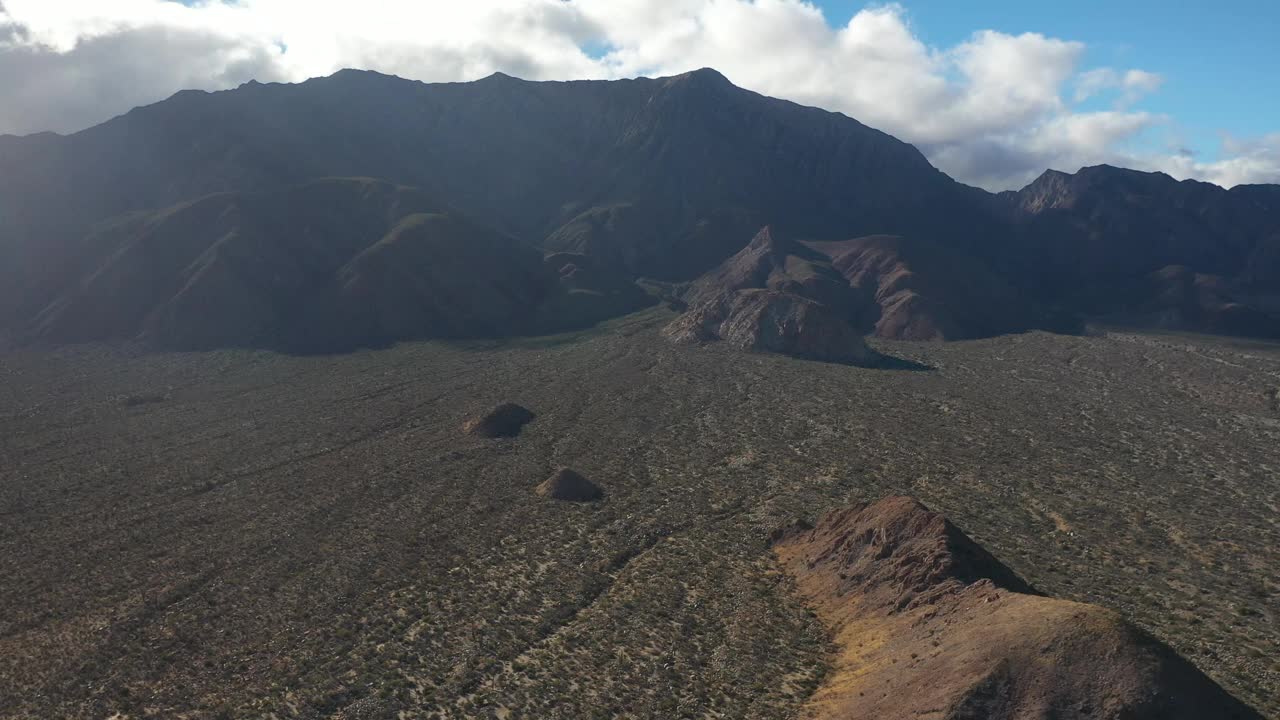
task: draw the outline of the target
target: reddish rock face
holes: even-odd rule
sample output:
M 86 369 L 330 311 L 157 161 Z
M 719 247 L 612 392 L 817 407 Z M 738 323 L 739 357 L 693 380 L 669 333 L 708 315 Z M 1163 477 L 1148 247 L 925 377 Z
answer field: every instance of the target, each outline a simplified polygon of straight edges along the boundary
M 766 289 L 792 293 L 823 304 L 841 313 L 856 312 L 859 304 L 865 303 L 866 298 L 860 295 L 822 253 L 775 233 L 771 227 L 763 227 L 746 247 L 693 283 L 685 299 L 693 306 L 737 290 Z
M 871 332 L 882 338 L 908 340 L 949 340 L 983 337 L 1022 331 L 1042 325 L 1045 319 L 1036 312 L 1033 303 L 979 259 L 959 253 L 942 243 L 912 238 L 882 235 L 825 243 L 810 243 L 810 247 L 829 256 L 833 267 L 873 305 Z
M 889 339 L 916 340 L 939 340 L 981 337 L 1026 330 L 1037 325 L 1037 318 L 1028 301 L 975 257 L 967 257 L 940 244 L 894 236 L 870 236 L 835 242 L 801 242 L 785 239 L 768 227 L 761 230 L 747 247 L 693 283 L 685 297 L 691 306 L 709 305 L 745 290 L 771 290 L 798 296 L 825 306 L 830 315 L 840 318 L 857 331 Z
M 664 329 L 666 336 L 679 344 L 721 340 L 741 349 L 779 353 L 815 360 L 873 366 L 879 358 L 851 326 L 826 306 L 791 293 L 768 290 L 742 290 L 732 294 L 709 300 L 695 307 Z
M 780 532 L 774 551 L 820 619 L 833 630 L 839 651 L 833 671 L 811 700 L 811 716 L 826 718 L 1036 720 L 1043 718 L 1129 720 L 1261 719 L 1258 714 L 1240 703 L 1172 651 L 1104 608 L 1040 596 L 946 519 L 910 498 L 894 497 L 829 513 L 814 526 Z

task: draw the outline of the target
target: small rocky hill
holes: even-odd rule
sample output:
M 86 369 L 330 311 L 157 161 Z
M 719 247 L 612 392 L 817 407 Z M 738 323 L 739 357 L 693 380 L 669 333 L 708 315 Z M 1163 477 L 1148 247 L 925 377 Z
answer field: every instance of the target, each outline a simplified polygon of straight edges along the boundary
M 821 620 L 834 631 L 839 652 L 833 673 L 813 697 L 810 706 L 816 718 L 1039 720 L 1149 720 L 1257 719 L 1261 718 L 1171 650 L 1104 608 L 1040 596 L 942 516 L 908 497 L 890 497 L 878 502 L 830 512 L 811 528 L 796 528 L 783 534 L 775 546 L 777 555 Z
M 516 403 L 506 402 L 497 405 L 481 415 L 471 418 L 464 422 L 462 430 L 466 433 L 480 437 L 490 439 L 516 437 L 525 425 L 537 417 L 532 411 Z
M 1048 320 L 1033 309 L 1035 305 L 980 261 L 938 244 L 895 236 L 870 236 L 835 242 L 798 242 L 765 226 L 746 247 L 691 284 L 684 297 L 700 316 L 723 314 L 724 299 L 744 290 L 767 290 L 790 294 L 814 301 L 861 332 L 888 339 L 937 340 L 984 337 L 1045 326 Z
M 869 366 L 877 364 L 880 356 L 870 349 L 860 333 L 828 306 L 793 293 L 760 289 L 747 289 L 725 294 L 699 303 L 667 326 L 663 332 L 668 339 L 683 344 L 723 341 L 739 349 L 779 353 L 806 359 Z
M 796 294 L 823 304 L 853 320 L 864 311 L 867 298 L 855 291 L 846 279 L 832 265 L 828 257 L 775 231 L 772 227 L 766 226 L 758 232 L 747 246 L 719 265 L 696 280 L 684 295 L 691 307 L 740 290 L 765 289 Z
M 603 492 L 600 487 L 579 473 L 569 468 L 561 468 L 536 487 L 535 491 L 538 495 L 551 499 L 569 502 L 590 502 L 603 498 Z

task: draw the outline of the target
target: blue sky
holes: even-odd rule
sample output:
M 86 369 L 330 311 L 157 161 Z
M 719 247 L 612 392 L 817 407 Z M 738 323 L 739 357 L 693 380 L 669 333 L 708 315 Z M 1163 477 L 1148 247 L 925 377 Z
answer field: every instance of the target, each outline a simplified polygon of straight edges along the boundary
M 1246 138 L 1280 130 L 1280 3 L 1275 0 L 1221 0 L 1213 3 L 1146 0 L 1073 0 L 1069 2 L 1041 2 L 1021 0 L 984 0 L 975 3 L 952 0 L 902 0 L 915 33 L 931 46 L 946 47 L 962 42 L 976 30 L 990 29 L 1012 34 L 1035 32 L 1086 43 L 1084 67 L 1120 66 L 1141 68 L 1164 76 L 1164 85 L 1142 102 L 1145 110 L 1170 115 L 1187 137 L 1185 143 L 1208 157 L 1217 157 L 1219 134 L 1225 132 Z M 871 3 L 848 0 L 823 0 L 818 3 L 832 23 L 843 22 Z

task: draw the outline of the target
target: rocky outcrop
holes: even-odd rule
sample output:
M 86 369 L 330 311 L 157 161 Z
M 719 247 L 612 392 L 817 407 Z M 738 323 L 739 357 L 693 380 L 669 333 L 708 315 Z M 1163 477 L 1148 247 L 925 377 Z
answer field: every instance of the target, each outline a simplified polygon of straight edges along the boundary
M 940 515 L 910 498 L 894 497 L 829 513 L 813 527 L 799 527 L 781 533 L 774 545 L 777 556 L 819 618 L 833 630 L 839 653 L 832 673 L 811 700 L 812 716 L 819 718 L 1039 720 L 1198 720 L 1204 718 L 1261 720 L 1259 715 L 1239 702 L 1178 655 L 1105 608 L 1039 596 L 1005 566 Z
M 746 247 L 694 282 L 685 294 L 685 301 L 694 306 L 740 290 L 765 289 L 794 294 L 823 304 L 844 316 L 857 327 L 859 318 L 867 312 L 867 297 L 855 291 L 837 269 L 832 266 L 828 257 L 799 242 L 789 239 L 767 226 L 757 233 Z
M 601 488 L 577 472 L 567 468 L 561 468 L 543 482 L 538 485 L 535 491 L 538 495 L 551 499 L 572 502 L 589 502 L 601 499 L 603 495 Z
M 526 424 L 530 422 L 536 417 L 534 413 L 526 408 L 514 403 L 507 402 L 499 404 L 484 414 L 466 421 L 462 428 L 465 433 L 489 439 L 514 437 L 518 435 Z
M 976 257 L 964 254 L 941 243 L 895 236 L 877 235 L 836 242 L 808 243 L 809 247 L 828 257 L 833 268 L 863 297 L 868 298 L 873 310 L 863 313 L 874 324 L 867 330 L 882 338 L 908 340 L 950 340 L 986 337 L 1049 325 L 1048 318 L 1035 310 L 1035 304 Z
M 765 226 L 745 248 L 691 284 L 684 297 L 691 307 L 713 307 L 713 303 L 747 289 L 764 289 L 787 293 L 820 303 L 861 333 L 872 333 L 885 339 L 934 340 L 973 338 L 1021 331 L 1041 325 L 1033 304 L 981 262 L 940 244 L 894 236 L 869 236 L 834 242 L 797 242 Z
M 869 348 L 861 335 L 827 306 L 792 293 L 757 289 L 739 291 L 706 300 L 693 307 L 666 327 L 662 333 L 675 343 L 686 344 L 722 341 L 739 349 L 779 353 L 807 359 L 869 366 L 877 363 L 880 357 Z

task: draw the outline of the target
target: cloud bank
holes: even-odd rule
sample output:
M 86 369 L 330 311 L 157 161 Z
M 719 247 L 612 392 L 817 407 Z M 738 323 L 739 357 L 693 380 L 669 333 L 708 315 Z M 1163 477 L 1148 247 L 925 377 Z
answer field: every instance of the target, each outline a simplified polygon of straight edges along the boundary
M 1280 134 L 1251 139 L 1224 138 L 1220 160 L 1205 163 L 1184 152 L 1137 152 L 1138 139 L 1173 120 L 1140 109 L 1143 98 L 1161 88 L 1162 76 L 1139 68 L 1081 68 L 1084 44 L 1043 35 L 979 31 L 953 47 L 930 47 L 920 40 L 900 5 L 864 8 L 842 24 L 801 0 L 535 0 L 384 0 L 357 5 L 345 0 L 204 0 L 182 3 L 165 0 L 0 0 L 0 132 L 74 131 L 185 88 L 222 89 L 248 81 L 297 81 L 354 66 L 426 81 L 471 80 L 499 71 L 530 79 L 610 78 L 669 74 L 713 66 L 742 87 L 844 113 L 919 146 L 936 165 L 958 179 L 994 190 L 1019 187 L 1049 167 L 1070 171 L 1085 165 L 1107 162 L 1202 179 L 1227 186 L 1250 182 L 1280 182 Z

